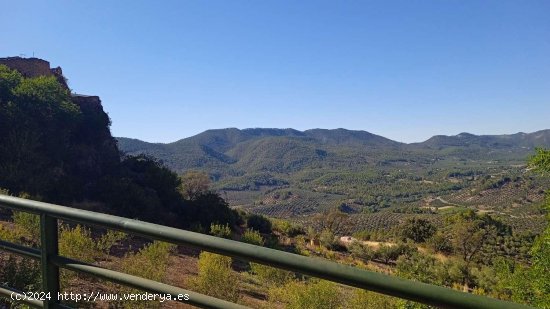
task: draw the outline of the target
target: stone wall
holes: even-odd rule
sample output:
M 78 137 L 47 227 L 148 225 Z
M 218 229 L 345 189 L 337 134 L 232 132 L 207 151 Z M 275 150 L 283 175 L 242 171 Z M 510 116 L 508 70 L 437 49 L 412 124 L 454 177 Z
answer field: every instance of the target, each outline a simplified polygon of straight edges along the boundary
M 41 76 L 55 76 L 58 81 L 68 89 L 68 86 L 66 80 L 63 75 L 61 67 L 54 68 L 50 68 L 50 62 L 37 58 L 6 57 L 8 58 L 0 58 L 0 65 L 5 65 L 10 68 L 16 70 L 22 74 L 25 78 L 31 78 Z
M 0 58 L 0 64 L 5 65 L 10 68 L 18 71 L 25 77 L 52 76 L 54 74 L 50 68 L 50 62 L 37 58 L 8 57 L 9 58 Z

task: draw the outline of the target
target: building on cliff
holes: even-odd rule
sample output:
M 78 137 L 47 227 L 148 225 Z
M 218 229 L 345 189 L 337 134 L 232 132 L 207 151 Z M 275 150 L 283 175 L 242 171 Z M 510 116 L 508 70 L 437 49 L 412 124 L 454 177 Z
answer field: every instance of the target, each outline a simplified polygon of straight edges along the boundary
M 50 68 L 50 63 L 42 59 L 36 58 L 8 57 L 4 58 L 0 58 L 0 65 L 5 65 L 10 68 L 16 70 L 21 73 L 24 77 L 29 78 L 41 76 L 53 76 L 63 85 L 68 88 L 67 82 L 62 73 L 62 69 L 59 67 L 54 68 Z
M 42 76 L 53 76 L 64 86 L 69 90 L 66 79 L 63 75 L 61 67 L 51 68 L 49 62 L 45 60 L 37 58 L 7 57 L 0 58 L 0 65 L 4 65 L 19 72 L 26 78 L 30 78 Z M 86 110 L 103 113 L 104 112 L 102 107 L 100 98 L 96 96 L 77 94 L 71 93 L 72 100 L 76 105 L 80 106 L 81 110 Z
M 104 110 L 99 96 L 86 95 L 71 93 L 71 101 L 80 108 L 82 115 L 82 126 L 75 131 L 79 133 L 74 137 L 79 140 L 81 149 L 86 149 L 87 158 L 80 161 L 79 166 L 80 170 L 85 170 L 85 174 L 98 176 L 104 173 L 106 169 L 112 168 L 119 160 L 119 152 L 116 140 L 112 136 L 110 130 L 111 120 Z M 29 78 L 44 76 L 53 76 L 65 87 L 70 91 L 65 78 L 60 67 L 51 68 L 49 62 L 45 60 L 37 58 L 7 57 L 5 58 L 0 58 L 0 65 L 4 65 L 21 73 L 24 77 Z

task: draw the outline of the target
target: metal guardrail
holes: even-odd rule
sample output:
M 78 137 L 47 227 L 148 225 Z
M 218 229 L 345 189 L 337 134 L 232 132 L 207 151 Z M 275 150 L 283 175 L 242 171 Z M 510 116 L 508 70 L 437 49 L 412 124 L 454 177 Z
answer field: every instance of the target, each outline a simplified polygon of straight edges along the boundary
M 439 307 L 454 308 L 531 308 L 527 306 L 462 292 L 447 288 L 399 278 L 332 262 L 327 260 L 302 256 L 286 252 L 164 226 L 120 217 L 62 206 L 7 196 L 0 195 L 0 207 L 32 213 L 40 215 L 41 231 L 41 249 L 35 249 L 0 240 L 0 249 L 40 260 L 42 273 L 42 290 L 56 296 L 59 291 L 59 267 L 64 268 L 104 279 L 152 293 L 171 294 L 175 299 L 178 294 L 189 294 L 189 300 L 180 301 L 203 308 L 248 308 L 243 306 L 190 291 L 142 278 L 102 268 L 58 255 L 58 219 L 117 230 L 179 245 L 188 245 L 207 251 L 250 261 L 328 280 L 346 285 Z M 68 308 L 52 297 L 50 301 L 38 302 L 24 302 L 29 306 L 41 308 Z M 0 295 L 9 296 L 13 292 L 19 292 L 7 287 L 0 286 Z

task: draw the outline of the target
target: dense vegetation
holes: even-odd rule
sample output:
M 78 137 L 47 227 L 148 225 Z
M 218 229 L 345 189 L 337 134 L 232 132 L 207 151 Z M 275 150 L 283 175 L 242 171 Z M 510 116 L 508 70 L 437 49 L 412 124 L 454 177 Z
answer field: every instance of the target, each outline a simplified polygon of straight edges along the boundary
M 110 119 L 100 108 L 92 109 L 79 105 L 73 100 L 69 90 L 54 77 L 24 78 L 20 73 L 0 65 L 0 187 L 15 195 L 23 195 L 40 200 L 82 207 L 132 218 L 180 227 L 199 225 L 207 227 L 212 223 L 235 223 L 236 216 L 217 194 L 203 190 L 194 196 L 184 195 L 185 185 L 192 186 L 190 179 L 180 179 L 178 175 L 165 167 L 156 159 L 143 155 L 121 157 L 114 138 L 109 134 Z

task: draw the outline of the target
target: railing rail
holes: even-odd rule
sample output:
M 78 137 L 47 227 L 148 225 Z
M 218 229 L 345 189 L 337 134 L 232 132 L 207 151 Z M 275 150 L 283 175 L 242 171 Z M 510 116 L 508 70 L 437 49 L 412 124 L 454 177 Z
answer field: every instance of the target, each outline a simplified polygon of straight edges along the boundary
M 73 208 L 13 197 L 0 195 L 0 207 L 37 214 L 41 216 L 41 246 L 40 250 L 0 241 L 0 248 L 14 253 L 41 260 L 43 279 L 43 290 L 56 293 L 59 289 L 59 267 L 87 274 L 153 293 L 178 294 L 189 294 L 189 299 L 182 302 L 205 308 L 247 308 L 240 305 L 153 281 L 106 269 L 57 255 L 57 247 L 58 219 L 107 228 L 181 245 L 188 245 L 207 251 L 250 261 L 304 274 L 363 289 L 439 307 L 462 308 L 531 308 L 527 306 L 463 292 L 443 287 L 431 285 L 364 270 L 322 259 L 313 258 L 244 243 L 145 222 Z M 26 303 L 34 307 L 61 308 L 56 298 L 41 304 Z M 0 287 L 0 294 L 7 295 L 12 292 L 8 287 Z

